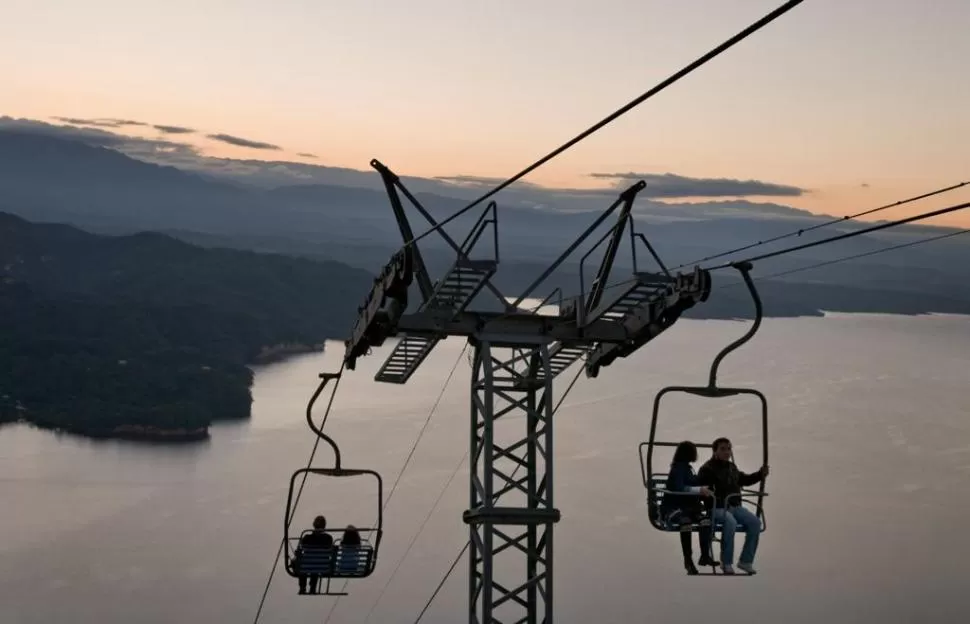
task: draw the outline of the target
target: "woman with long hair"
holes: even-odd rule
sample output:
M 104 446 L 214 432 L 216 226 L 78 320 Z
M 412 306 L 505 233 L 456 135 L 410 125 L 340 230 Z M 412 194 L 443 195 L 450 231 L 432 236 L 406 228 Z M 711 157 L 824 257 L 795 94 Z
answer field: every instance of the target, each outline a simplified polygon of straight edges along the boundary
M 339 567 L 341 572 L 358 572 L 360 562 L 358 552 L 362 544 L 362 540 L 359 531 L 352 525 L 348 525 L 346 528 L 340 541 L 340 548 Z
M 662 499 L 660 513 L 668 525 L 682 527 L 680 536 L 685 568 L 689 575 L 697 575 L 698 571 L 693 561 L 691 532 L 683 529 L 695 523 L 700 523 L 704 514 L 704 504 L 700 497 L 709 497 L 713 495 L 710 489 L 699 484 L 691 463 L 698 461 L 697 445 L 687 440 L 677 445 L 670 467 L 665 488 L 668 492 Z M 713 560 L 711 554 L 712 528 L 708 518 L 699 527 L 698 536 L 701 553 L 698 566 L 716 566 L 720 563 Z

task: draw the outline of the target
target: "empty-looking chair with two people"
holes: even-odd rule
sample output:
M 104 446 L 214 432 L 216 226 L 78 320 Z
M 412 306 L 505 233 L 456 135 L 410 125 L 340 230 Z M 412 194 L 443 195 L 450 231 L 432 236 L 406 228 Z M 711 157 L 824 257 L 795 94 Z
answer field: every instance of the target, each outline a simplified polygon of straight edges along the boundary
M 327 530 L 325 517 L 321 515 L 313 520 L 313 529 L 305 531 L 301 534 L 293 558 L 293 567 L 299 582 L 299 594 L 318 594 L 318 586 L 320 578 L 355 578 L 368 575 L 371 570 L 374 551 L 372 546 L 361 539 L 360 532 L 352 525 L 347 526 L 339 540 L 335 542 L 331 532 Z

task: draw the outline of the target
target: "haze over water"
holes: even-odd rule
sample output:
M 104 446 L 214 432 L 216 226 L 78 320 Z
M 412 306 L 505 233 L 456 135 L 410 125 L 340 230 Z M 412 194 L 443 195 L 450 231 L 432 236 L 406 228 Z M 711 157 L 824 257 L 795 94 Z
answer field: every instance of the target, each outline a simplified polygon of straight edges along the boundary
M 555 502 L 564 514 L 555 531 L 555 622 L 765 623 L 954 622 L 965 620 L 970 542 L 963 527 L 970 512 L 970 404 L 964 392 L 970 382 L 970 318 L 936 316 L 912 318 L 871 315 L 838 315 L 820 319 L 768 319 L 752 342 L 727 358 L 721 370 L 722 383 L 757 387 L 767 394 L 771 410 L 768 530 L 762 537 L 756 578 L 687 578 L 682 571 L 677 536 L 650 528 L 637 461 L 637 443 L 647 438 L 652 395 L 665 384 L 703 384 L 712 355 L 746 329 L 741 323 L 684 320 L 631 358 L 619 361 L 593 380 L 582 377 L 555 418 Z M 81 624 L 251 622 L 279 540 L 289 476 L 304 465 L 314 439 L 304 423 L 304 407 L 321 371 L 336 370 L 343 349 L 337 344 L 325 355 L 307 355 L 257 370 L 251 421 L 214 427 L 209 443 L 176 447 L 89 440 L 11 425 L 0 430 L 0 623 L 11 624 L 66 622 Z M 327 428 L 340 442 L 346 467 L 369 467 L 383 472 L 386 495 L 463 345 L 453 339 L 443 343 L 405 387 L 371 381 L 387 350 L 376 351 L 343 378 Z M 361 622 L 468 446 L 468 362 L 463 359 L 385 515 L 385 536 L 376 574 L 351 584 L 330 622 Z M 460 515 L 467 505 L 467 463 L 463 465 L 372 616 L 371 622 L 411 623 L 468 536 Z M 753 471 L 760 463 L 756 405 L 746 400 L 671 400 L 659 434 L 670 440 L 732 437 L 741 467 Z M 309 480 L 295 521 L 303 526 L 319 511 L 334 525 L 371 523 L 377 506 L 369 490 Z M 278 570 L 261 622 L 321 622 L 334 599 L 297 597 L 295 581 Z M 466 622 L 467 563 L 460 563 L 423 622 Z M 572 368 L 559 378 L 560 392 L 574 373 Z M 320 464 L 331 461 L 321 448 Z

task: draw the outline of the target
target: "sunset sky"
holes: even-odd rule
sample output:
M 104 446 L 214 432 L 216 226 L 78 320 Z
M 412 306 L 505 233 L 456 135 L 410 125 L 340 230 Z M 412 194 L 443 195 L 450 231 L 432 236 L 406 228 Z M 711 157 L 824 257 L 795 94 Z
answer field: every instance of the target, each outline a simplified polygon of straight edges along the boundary
M 508 176 L 653 85 L 780 4 L 781 0 L 496 0 L 476 3 L 451 0 L 267 0 L 65 1 L 6 0 L 0 16 L 0 115 L 52 121 L 54 117 L 127 119 L 198 130 L 178 136 L 217 156 L 275 159 L 363 169 L 376 156 L 402 174 Z M 760 180 L 807 189 L 803 196 L 760 199 L 841 215 L 970 178 L 970 91 L 966 63 L 970 56 L 970 3 L 965 0 L 807 0 L 801 6 L 528 178 L 544 185 L 583 187 L 603 183 L 589 173 L 642 172 Z M 205 138 L 220 133 L 277 146 L 278 150 L 242 148 Z M 924 210 L 970 199 L 970 190 L 963 189 L 912 209 Z M 124 130 L 161 136 L 147 125 Z M 969 214 L 938 223 L 970 224 Z

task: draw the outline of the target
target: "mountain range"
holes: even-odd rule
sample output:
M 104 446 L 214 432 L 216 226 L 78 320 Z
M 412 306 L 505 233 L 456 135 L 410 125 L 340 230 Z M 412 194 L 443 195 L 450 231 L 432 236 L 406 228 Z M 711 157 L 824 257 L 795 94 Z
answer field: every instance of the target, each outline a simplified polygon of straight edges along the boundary
M 68 223 L 95 233 L 124 235 L 153 230 L 201 246 L 279 253 L 339 262 L 376 273 L 403 242 L 377 174 L 360 174 L 353 179 L 356 186 L 293 183 L 272 188 L 244 184 L 238 174 L 220 177 L 142 161 L 84 138 L 71 138 L 0 125 L 0 209 L 36 222 Z M 770 282 L 767 315 L 818 314 L 820 310 L 903 312 L 970 311 L 970 294 L 964 285 L 970 277 L 970 245 L 958 236 L 941 241 L 798 273 Z M 783 206 L 740 201 L 671 204 L 647 198 L 635 203 L 636 229 L 646 235 L 667 265 L 672 267 L 815 225 L 831 219 Z M 523 201 L 524 194 L 497 195 L 501 266 L 495 282 L 511 296 L 526 285 L 617 197 L 613 191 L 549 191 L 542 205 Z M 758 263 L 754 275 L 768 275 L 948 232 L 946 228 L 912 225 L 822 246 Z M 437 193 L 416 190 L 415 196 L 438 221 L 465 206 L 476 192 L 457 186 L 446 195 L 439 184 Z M 740 254 L 719 258 L 720 262 L 820 239 L 868 225 L 844 221 Z M 454 252 L 434 233 L 419 244 L 435 279 L 454 262 Z M 589 245 L 574 253 L 550 279 L 542 297 L 555 287 L 572 294 L 579 290 L 579 258 Z M 747 316 L 749 309 L 726 301 L 695 307 L 692 316 Z M 461 242 L 481 211 L 474 209 L 443 229 Z M 618 255 L 614 277 L 622 280 L 633 268 L 632 256 L 625 244 Z M 637 250 L 638 270 L 656 270 L 643 245 Z M 408 214 L 415 232 L 422 232 L 429 224 L 412 209 Z M 714 278 L 727 284 L 736 278 L 731 272 L 720 272 Z M 585 267 L 587 285 L 595 268 L 595 254 Z M 811 284 L 815 299 L 806 301 L 804 284 Z M 360 302 L 354 299 L 343 304 L 354 307 Z

